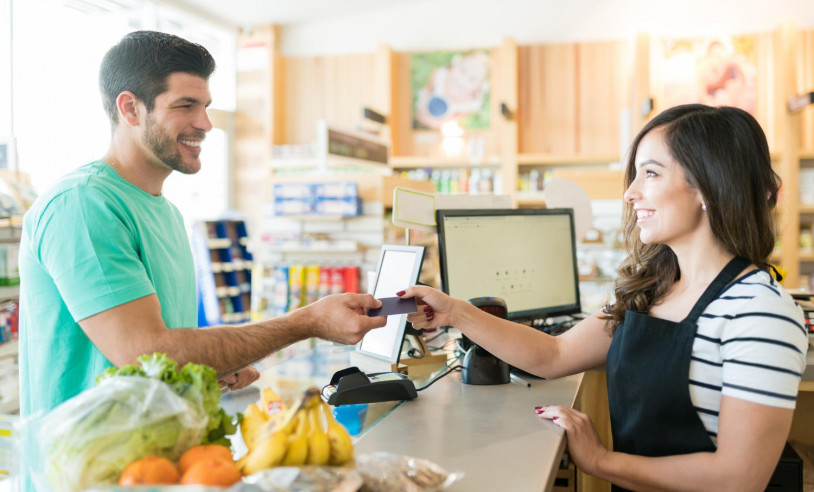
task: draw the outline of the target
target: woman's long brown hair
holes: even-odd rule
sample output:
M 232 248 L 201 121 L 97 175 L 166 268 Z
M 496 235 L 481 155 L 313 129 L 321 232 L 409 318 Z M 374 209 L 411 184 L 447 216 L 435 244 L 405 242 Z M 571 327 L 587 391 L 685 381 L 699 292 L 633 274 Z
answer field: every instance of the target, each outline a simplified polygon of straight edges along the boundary
M 780 179 L 772 168 L 765 134 L 756 120 L 748 112 L 732 107 L 715 108 L 697 104 L 673 107 L 661 113 L 644 126 L 632 143 L 625 174 L 625 190 L 636 177 L 636 152 L 645 135 L 657 128 L 663 130 L 666 144 L 672 156 L 683 168 L 687 181 L 702 195 L 713 234 L 727 252 L 744 258 L 765 270 L 775 242 L 774 210 L 776 206 Z M 641 242 L 632 204 L 625 202 L 623 210 L 623 229 L 628 255 L 620 267 L 614 289 L 615 301 L 604 308 L 605 328 L 611 335 L 624 320 L 626 311 L 648 312 L 652 306 L 661 301 L 680 277 L 677 260 L 672 250 L 664 244 L 645 244 Z

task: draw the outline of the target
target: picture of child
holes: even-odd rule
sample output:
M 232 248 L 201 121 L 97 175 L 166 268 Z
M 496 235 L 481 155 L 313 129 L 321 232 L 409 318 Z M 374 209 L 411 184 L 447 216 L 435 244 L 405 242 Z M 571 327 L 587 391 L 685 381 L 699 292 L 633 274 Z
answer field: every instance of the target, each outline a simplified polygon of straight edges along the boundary
M 714 106 L 734 106 L 754 114 L 756 97 L 756 68 L 753 59 L 753 48 L 746 38 L 728 37 L 709 40 L 690 39 L 664 40 L 661 70 L 663 79 L 663 93 L 660 105 L 665 108 L 687 103 L 698 103 Z
M 751 113 L 755 112 L 755 71 L 754 67 L 743 54 L 737 52 L 731 47 L 716 39 L 709 44 L 705 53 L 699 58 L 697 68 L 697 92 L 700 103 L 715 106 L 731 106 L 738 107 Z
M 413 129 L 439 129 L 446 121 L 459 120 L 460 127 L 468 129 L 480 129 L 489 127 L 489 95 L 490 57 L 486 51 L 472 51 L 472 52 L 416 54 L 412 58 L 412 75 L 414 108 Z

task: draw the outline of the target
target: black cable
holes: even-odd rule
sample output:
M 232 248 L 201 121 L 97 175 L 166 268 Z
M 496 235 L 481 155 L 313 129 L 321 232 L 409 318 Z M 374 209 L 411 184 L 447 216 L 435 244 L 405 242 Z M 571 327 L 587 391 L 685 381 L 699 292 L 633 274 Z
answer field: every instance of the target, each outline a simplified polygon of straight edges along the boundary
M 458 370 L 462 370 L 463 366 L 461 365 L 454 365 L 442 373 L 431 380 L 426 384 L 420 388 L 416 388 L 416 391 L 421 391 L 427 388 L 440 379 L 452 372 Z
M 457 341 L 456 337 L 451 339 L 447 340 L 442 346 L 438 347 L 432 347 L 428 346 L 428 349 L 432 351 L 439 351 L 443 350 L 451 343 L 453 343 Z

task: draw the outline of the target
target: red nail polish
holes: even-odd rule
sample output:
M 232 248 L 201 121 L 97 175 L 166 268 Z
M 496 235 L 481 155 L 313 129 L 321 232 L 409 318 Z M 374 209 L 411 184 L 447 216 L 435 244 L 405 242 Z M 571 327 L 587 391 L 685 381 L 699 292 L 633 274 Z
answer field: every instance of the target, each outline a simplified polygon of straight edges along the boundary
M 400 296 L 404 295 L 406 291 L 405 290 L 401 290 L 396 293 L 396 296 L 400 297 Z
M 552 420 L 558 420 L 558 418 L 559 417 L 556 416 L 552 417 Z
M 544 407 L 540 406 L 535 406 L 534 409 L 536 410 L 540 410 Z

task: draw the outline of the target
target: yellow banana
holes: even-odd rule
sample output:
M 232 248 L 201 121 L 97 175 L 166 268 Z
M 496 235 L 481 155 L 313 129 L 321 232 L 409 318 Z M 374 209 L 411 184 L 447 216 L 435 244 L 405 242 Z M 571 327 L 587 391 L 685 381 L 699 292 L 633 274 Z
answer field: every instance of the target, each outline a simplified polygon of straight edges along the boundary
M 327 421 L 327 436 L 330 442 L 330 464 L 336 466 L 341 466 L 353 459 L 353 445 L 351 437 L 343 425 L 337 422 L 334 418 L 328 405 L 324 402 L 320 402 Z
M 287 451 L 281 463 L 284 466 L 299 466 L 305 464 L 308 452 L 308 433 L 309 423 L 304 409 L 297 413 L 297 430 L 289 438 Z
M 289 438 L 297 422 L 295 412 L 296 408 L 292 408 L 285 414 L 277 418 L 273 418 L 263 422 L 250 438 L 252 440 L 250 450 L 245 457 L 241 459 L 242 463 L 240 469 L 243 475 L 248 475 L 264 469 L 279 465 L 286 454 L 289 442 Z M 248 448 L 251 443 L 247 443 Z
M 254 402 L 248 405 L 240 422 L 240 431 L 244 441 L 249 449 L 253 447 L 249 444 L 254 442 L 253 436 L 256 431 L 261 427 L 263 423 L 267 422 L 268 418 L 265 413 L 261 411 L 259 407 Z
M 310 422 L 310 431 L 308 437 L 308 454 L 306 463 L 309 465 L 323 466 L 328 464 L 330 457 L 330 442 L 322 427 L 321 417 L 319 413 L 320 409 L 317 402 L 307 411 Z
M 264 469 L 278 465 L 286 454 L 288 435 L 288 428 L 287 426 L 273 433 L 269 436 L 262 435 L 258 436 L 256 447 L 250 450 L 246 457 L 241 458 L 242 466 L 239 465 L 240 470 L 243 475 L 250 475 Z

